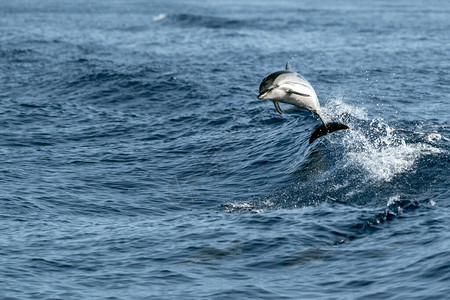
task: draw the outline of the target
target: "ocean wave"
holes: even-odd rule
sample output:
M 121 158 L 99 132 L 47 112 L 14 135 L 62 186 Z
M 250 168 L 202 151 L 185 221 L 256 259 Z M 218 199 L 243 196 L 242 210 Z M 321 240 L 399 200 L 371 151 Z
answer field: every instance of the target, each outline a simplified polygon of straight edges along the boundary
M 402 214 L 414 211 L 420 209 L 430 208 L 435 206 L 435 202 L 428 199 L 419 200 L 403 199 L 398 195 L 388 198 L 386 207 L 374 210 L 373 209 L 355 208 L 348 208 L 348 210 L 355 212 L 356 219 L 350 219 L 348 222 L 336 223 L 332 226 L 336 230 L 337 236 L 343 237 L 334 243 L 336 244 L 340 244 L 366 236 L 384 228 L 385 224 L 394 220 L 402 215 Z
M 254 213 L 282 209 L 292 209 L 319 205 L 325 201 L 330 200 L 351 205 L 367 206 L 384 204 L 397 195 L 409 195 L 408 185 L 415 184 L 417 176 L 421 177 L 421 167 L 433 161 L 439 161 L 439 157 L 446 151 L 437 144 L 443 138 L 441 134 L 433 131 L 419 134 L 412 130 L 403 130 L 411 125 L 405 125 L 398 121 L 390 124 L 382 119 L 371 119 L 364 107 L 359 107 L 341 98 L 332 98 L 323 109 L 328 119 L 349 125 L 350 129 L 328 135 L 312 145 L 303 144 L 298 136 L 305 133 L 304 129 L 297 132 L 293 128 L 298 128 L 298 122 L 304 122 L 301 117 L 278 124 L 279 130 L 275 133 L 277 142 L 269 146 L 279 159 L 278 168 L 284 168 L 284 173 L 289 174 L 281 183 L 274 178 L 274 188 L 272 192 L 249 199 L 226 203 L 219 208 L 227 212 L 246 213 Z M 270 156 L 266 146 L 258 150 Z M 258 164 L 258 168 L 265 169 L 269 164 Z M 423 187 L 428 186 L 430 182 L 426 181 L 421 183 Z M 259 161 L 269 162 L 268 158 L 264 161 L 258 156 Z M 285 134 L 289 127 L 289 135 Z M 386 197 L 380 198 L 380 193 Z M 255 167 L 257 162 L 251 166 Z
M 157 22 L 161 21 L 166 22 L 169 24 L 184 26 L 211 28 L 217 29 L 220 28 L 237 28 L 244 27 L 248 24 L 244 21 L 235 19 L 224 18 L 226 17 L 209 16 L 192 14 L 174 14 L 170 15 L 164 14 L 160 14 L 154 17 L 153 16 L 153 21 Z
M 337 202 L 330 198 L 315 207 L 307 207 L 295 208 L 292 212 L 301 216 L 298 222 L 305 228 L 309 228 L 309 231 L 322 233 L 309 241 L 302 244 L 303 247 L 314 247 L 327 245 L 334 246 L 360 239 L 375 233 L 386 228 L 387 224 L 401 217 L 405 214 L 416 211 L 433 209 L 436 204 L 433 200 L 427 198 L 421 199 L 409 199 L 396 195 L 387 199 L 387 204 L 383 207 L 372 208 L 355 206 L 344 203 Z M 252 214 L 260 214 L 263 218 L 260 222 L 268 222 L 273 220 L 270 217 L 270 207 L 274 207 L 274 203 L 265 201 L 267 207 L 265 208 L 257 203 L 245 202 L 232 202 L 224 204 L 220 207 L 225 213 Z M 322 221 L 326 219 L 330 221 Z

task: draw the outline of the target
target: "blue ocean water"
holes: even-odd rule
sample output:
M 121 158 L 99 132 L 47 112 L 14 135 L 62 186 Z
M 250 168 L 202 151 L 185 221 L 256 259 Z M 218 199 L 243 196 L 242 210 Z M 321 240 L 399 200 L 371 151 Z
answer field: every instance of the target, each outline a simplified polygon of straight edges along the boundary
M 446 1 L 134 1 L 0 0 L 0 299 L 445 299 L 450 292 L 450 122 L 450 60 L 450 3 Z M 256 100 L 259 84 L 264 75 L 282 69 L 288 60 L 292 68 L 310 81 L 317 93 L 327 119 L 347 124 L 351 129 L 324 136 L 310 146 L 307 139 L 321 122 L 309 112 L 284 105 L 285 114 L 279 116 L 270 101 Z

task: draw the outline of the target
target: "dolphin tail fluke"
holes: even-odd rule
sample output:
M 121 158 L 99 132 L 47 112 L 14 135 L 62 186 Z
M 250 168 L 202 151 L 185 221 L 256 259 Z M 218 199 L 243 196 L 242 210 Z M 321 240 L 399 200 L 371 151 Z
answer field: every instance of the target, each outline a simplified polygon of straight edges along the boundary
M 323 124 L 316 129 L 311 136 L 309 140 L 310 144 L 316 140 L 318 138 L 332 132 L 345 129 L 348 129 L 348 126 L 340 123 L 336 123 L 332 122 L 333 123 L 329 123 Z

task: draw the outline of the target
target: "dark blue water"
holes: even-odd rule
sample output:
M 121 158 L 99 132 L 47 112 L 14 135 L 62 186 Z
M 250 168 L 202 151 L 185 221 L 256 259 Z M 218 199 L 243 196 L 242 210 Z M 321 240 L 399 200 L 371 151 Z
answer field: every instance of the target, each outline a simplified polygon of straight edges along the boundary
M 405 299 L 447 298 L 450 291 L 450 105 L 450 5 L 448 1 L 179 1 L 15 1 L 0 1 L 0 299 L 363 299 L 382 298 Z M 284 105 L 284 115 L 278 115 L 270 101 L 257 101 L 259 81 L 269 73 L 282 69 L 286 63 L 310 81 L 317 93 L 327 119 L 347 124 L 351 129 L 330 134 L 309 145 L 308 138 L 321 122 L 310 113 Z

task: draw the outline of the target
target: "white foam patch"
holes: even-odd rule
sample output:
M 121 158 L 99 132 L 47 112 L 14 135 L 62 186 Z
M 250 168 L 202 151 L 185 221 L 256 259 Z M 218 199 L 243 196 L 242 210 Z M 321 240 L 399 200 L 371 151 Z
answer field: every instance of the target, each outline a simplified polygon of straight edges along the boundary
M 264 209 L 272 208 L 275 204 L 271 201 L 269 200 L 265 200 L 260 203 L 254 202 L 256 203 L 249 203 L 245 202 L 237 203 L 227 203 L 226 206 L 226 212 L 232 213 L 239 212 L 245 212 L 260 213 L 264 211 Z
M 407 143 L 403 138 L 399 137 L 391 127 L 381 121 L 373 121 L 370 125 L 370 129 L 367 134 L 360 130 L 354 128 L 345 135 L 343 142 L 347 149 L 346 155 L 348 159 L 348 164 L 354 165 L 366 171 L 371 179 L 390 182 L 395 175 L 414 170 L 414 166 L 419 158 L 425 155 L 441 153 L 441 150 L 430 145 L 422 143 Z
M 432 133 L 427 135 L 427 141 L 430 142 L 434 142 L 438 141 L 442 139 L 442 135 L 438 133 Z
M 167 14 L 164 14 L 162 13 L 158 15 L 153 17 L 152 20 L 155 21 L 159 21 L 165 19 L 167 16 Z
M 350 127 L 343 136 L 342 142 L 345 147 L 346 162 L 344 167 L 351 166 L 364 170 L 369 176 L 365 179 L 370 179 L 389 182 L 398 174 L 406 172 L 414 171 L 414 166 L 420 157 L 427 155 L 440 153 L 444 150 L 437 148 L 425 143 L 407 143 L 396 130 L 385 123 L 383 119 L 377 119 L 371 121 L 368 127 L 360 128 L 347 123 Z M 327 105 L 322 109 L 326 119 L 345 123 L 348 122 L 348 116 L 364 121 L 370 120 L 364 108 L 353 106 L 345 102 L 345 98 L 341 96 L 329 98 Z M 446 138 L 438 133 L 430 133 L 427 137 L 426 141 L 431 142 L 435 142 Z
M 398 195 L 390 197 L 389 198 L 387 204 L 387 206 L 390 206 L 400 201 L 400 196 Z

